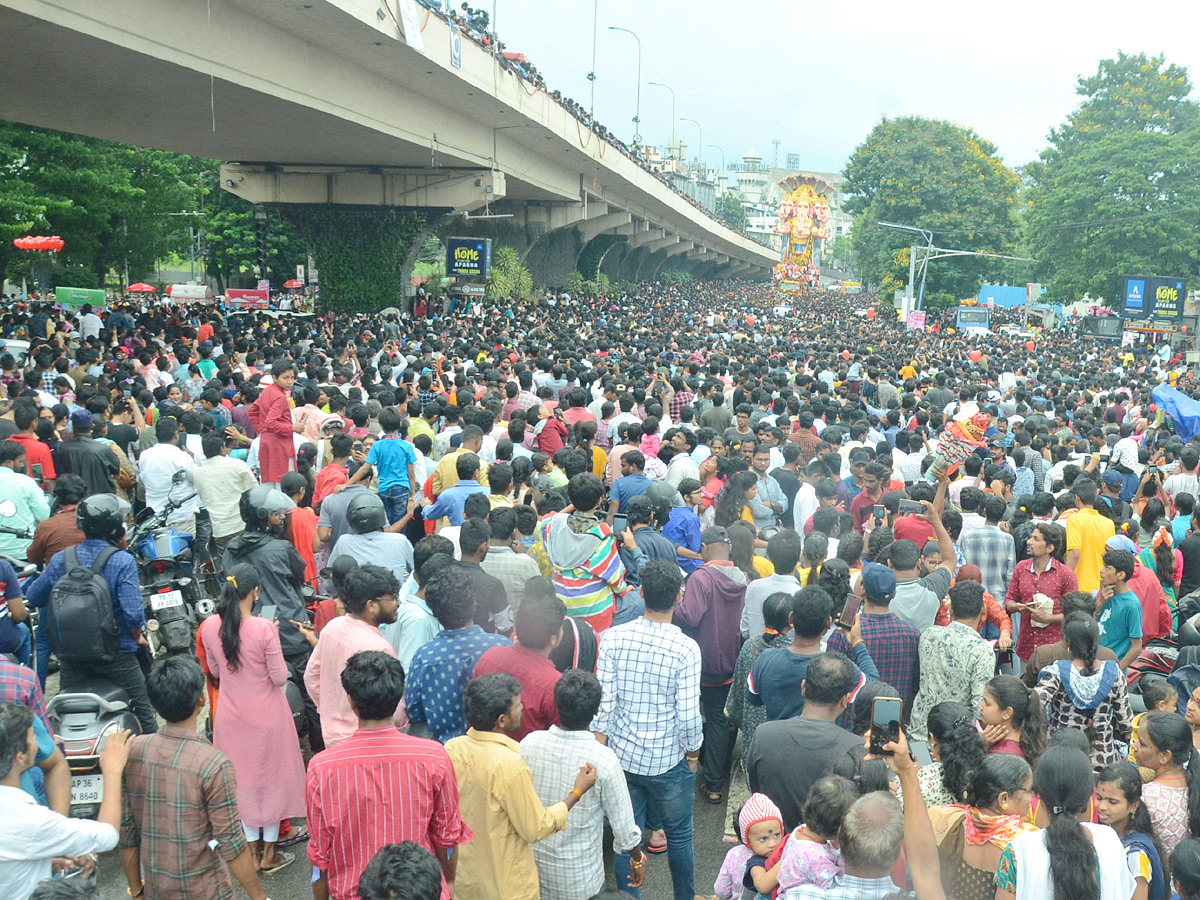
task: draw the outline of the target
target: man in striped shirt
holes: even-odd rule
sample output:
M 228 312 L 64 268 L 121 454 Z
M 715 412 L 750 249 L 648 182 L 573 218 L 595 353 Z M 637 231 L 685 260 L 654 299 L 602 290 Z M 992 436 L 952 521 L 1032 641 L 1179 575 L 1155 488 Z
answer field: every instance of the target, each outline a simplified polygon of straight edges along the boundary
M 603 497 L 603 484 L 597 476 L 586 472 L 571 477 L 567 487 L 568 498 L 574 511 L 554 514 L 540 524 L 537 533 L 552 568 L 556 591 L 566 606 L 568 615 L 584 619 L 599 634 L 611 625 L 616 598 L 622 597 L 632 589 L 625 580 L 625 572 L 611 528 L 596 517 L 595 512 Z
M 396 729 L 393 717 L 404 693 L 404 671 L 395 657 L 381 651 L 363 651 L 348 659 L 341 680 L 360 723 L 357 731 L 348 740 L 315 756 L 308 767 L 306 801 L 310 838 L 307 855 L 319 874 L 313 886 L 315 897 L 336 900 L 356 900 L 358 879 L 376 851 L 387 844 L 411 840 L 435 855 L 443 871 L 442 900 L 450 898 L 458 858 L 451 850 L 474 836 L 460 818 L 458 785 L 455 771 L 444 749 L 435 741 L 407 735 Z

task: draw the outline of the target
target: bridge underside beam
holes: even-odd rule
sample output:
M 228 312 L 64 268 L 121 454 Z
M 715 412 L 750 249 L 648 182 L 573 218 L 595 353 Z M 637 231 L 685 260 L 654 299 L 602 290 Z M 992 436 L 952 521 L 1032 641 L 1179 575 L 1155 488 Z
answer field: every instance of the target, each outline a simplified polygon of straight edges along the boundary
M 474 211 L 503 197 L 505 193 L 504 173 L 486 170 L 349 169 L 340 167 L 271 167 L 259 165 L 228 165 L 221 166 L 220 183 L 224 189 L 252 203 L 267 204 L 369 206 L 448 209 L 458 211 Z
M 682 241 L 677 244 L 666 248 L 666 256 L 669 258 L 673 257 L 681 253 L 691 250 L 694 245 L 689 241 Z

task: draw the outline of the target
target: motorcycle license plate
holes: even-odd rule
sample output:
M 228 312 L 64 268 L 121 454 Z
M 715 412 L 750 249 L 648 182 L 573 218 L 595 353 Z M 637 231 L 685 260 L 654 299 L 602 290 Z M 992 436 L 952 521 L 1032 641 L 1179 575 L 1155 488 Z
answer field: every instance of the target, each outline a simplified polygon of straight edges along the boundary
M 101 773 L 93 775 L 72 775 L 71 780 L 71 805 L 100 803 L 103 796 L 103 783 L 104 777 Z
M 158 611 L 183 605 L 183 601 L 182 592 L 178 590 L 174 590 L 152 595 L 150 599 L 152 610 Z

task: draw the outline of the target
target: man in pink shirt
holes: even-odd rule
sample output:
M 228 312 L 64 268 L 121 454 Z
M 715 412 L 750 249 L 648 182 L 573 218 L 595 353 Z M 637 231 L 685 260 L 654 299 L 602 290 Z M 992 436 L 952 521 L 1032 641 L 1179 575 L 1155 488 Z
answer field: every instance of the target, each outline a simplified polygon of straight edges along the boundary
M 341 682 L 342 672 L 351 656 L 364 651 L 382 651 L 394 657 L 396 651 L 380 631 L 378 625 L 394 623 L 397 618 L 399 583 L 390 571 L 380 566 L 368 564 L 352 570 L 346 577 L 345 616 L 335 618 L 323 629 L 310 657 L 305 673 L 305 685 L 318 710 L 326 748 L 348 740 L 359 727 L 359 719 Z M 394 711 L 394 722 L 399 729 L 408 724 L 405 706 L 401 700 Z

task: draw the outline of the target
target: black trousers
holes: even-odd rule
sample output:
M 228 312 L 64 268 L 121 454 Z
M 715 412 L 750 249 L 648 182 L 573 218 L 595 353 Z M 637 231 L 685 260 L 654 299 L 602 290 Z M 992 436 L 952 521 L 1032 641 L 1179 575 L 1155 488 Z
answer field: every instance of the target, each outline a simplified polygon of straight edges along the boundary
M 307 734 L 313 754 L 325 749 L 319 714 L 314 702 L 309 695 L 304 682 L 304 673 L 312 650 L 305 650 L 291 655 L 285 654 L 284 658 L 289 670 L 289 679 L 298 686 L 303 700 L 305 712 L 303 733 Z
M 133 711 L 138 719 L 144 734 L 156 733 L 157 729 L 155 714 L 147 693 L 145 675 L 136 653 L 121 652 L 113 662 L 86 662 L 62 660 L 60 671 L 60 693 L 86 690 L 98 680 L 106 680 L 115 684 L 129 695 Z
M 703 720 L 703 741 L 700 760 L 703 780 L 709 791 L 720 791 L 730 769 L 732 752 L 736 735 L 736 729 L 725 715 L 724 710 L 731 685 L 701 686 L 701 708 Z

